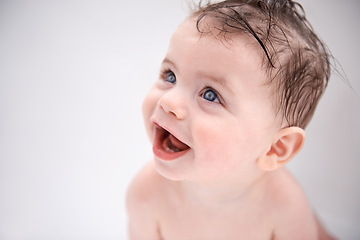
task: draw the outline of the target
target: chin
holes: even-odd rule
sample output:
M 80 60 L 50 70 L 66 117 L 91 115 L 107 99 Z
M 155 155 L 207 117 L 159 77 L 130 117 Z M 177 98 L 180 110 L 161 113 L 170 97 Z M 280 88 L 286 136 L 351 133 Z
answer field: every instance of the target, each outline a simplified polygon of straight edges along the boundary
M 186 172 L 180 169 L 182 168 L 178 166 L 176 166 L 175 162 L 171 162 L 171 164 L 162 160 L 160 160 L 155 157 L 154 160 L 155 164 L 155 168 L 158 173 L 158 174 L 167 179 L 173 181 L 180 181 L 189 180 L 186 176 Z

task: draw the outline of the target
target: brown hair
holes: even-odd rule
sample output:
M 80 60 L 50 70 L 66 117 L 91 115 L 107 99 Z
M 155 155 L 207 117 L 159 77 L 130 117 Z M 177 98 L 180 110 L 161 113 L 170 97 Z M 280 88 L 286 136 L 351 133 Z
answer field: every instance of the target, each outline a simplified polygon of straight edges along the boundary
M 205 27 L 212 23 L 214 28 L 220 31 L 220 35 L 226 39 L 226 35 L 240 33 L 252 36 L 264 51 L 264 65 L 270 77 L 268 83 L 274 83 L 274 89 L 277 100 L 277 111 L 281 113 L 288 126 L 297 126 L 305 128 L 313 116 L 317 104 L 327 86 L 331 70 L 329 59 L 331 55 L 324 44 L 315 33 L 306 18 L 302 6 L 298 3 L 291 0 L 230 0 L 201 6 L 192 14 L 197 17 L 197 28 L 199 32 L 205 33 Z M 207 17 L 213 21 L 207 21 L 206 26 L 202 24 Z

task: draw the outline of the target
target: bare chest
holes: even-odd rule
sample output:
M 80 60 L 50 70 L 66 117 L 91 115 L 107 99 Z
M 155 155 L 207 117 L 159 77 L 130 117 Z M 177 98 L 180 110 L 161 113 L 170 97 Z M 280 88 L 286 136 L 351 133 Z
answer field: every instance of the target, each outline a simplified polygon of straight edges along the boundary
M 163 240 L 175 240 L 179 239 L 184 240 L 221 240 L 225 239 L 230 240 L 234 239 L 239 240 L 243 239 L 264 240 L 270 240 L 272 235 L 272 226 L 271 221 L 268 217 L 266 211 L 261 210 L 261 207 L 252 206 L 247 209 L 212 209 L 210 210 L 204 207 L 199 207 L 179 205 L 180 206 L 171 205 L 160 215 L 159 228 L 161 236 Z

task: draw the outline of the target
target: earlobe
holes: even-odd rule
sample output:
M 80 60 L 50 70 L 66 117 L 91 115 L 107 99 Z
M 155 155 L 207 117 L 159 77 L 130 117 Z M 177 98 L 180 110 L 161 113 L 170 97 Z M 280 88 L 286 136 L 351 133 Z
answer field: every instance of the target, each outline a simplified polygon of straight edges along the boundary
M 302 148 L 304 144 L 305 138 L 305 134 L 304 130 L 298 127 L 286 127 L 288 128 L 281 129 L 274 139 L 270 147 L 259 157 L 257 161 L 258 165 L 262 170 L 267 171 L 271 171 L 283 166 L 291 160 Z

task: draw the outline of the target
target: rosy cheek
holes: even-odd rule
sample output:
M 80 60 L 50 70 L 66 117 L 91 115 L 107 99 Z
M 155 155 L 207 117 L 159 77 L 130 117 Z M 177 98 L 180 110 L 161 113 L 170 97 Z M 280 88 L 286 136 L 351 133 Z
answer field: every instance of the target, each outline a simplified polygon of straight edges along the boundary
M 157 104 L 157 100 L 158 98 L 153 89 L 152 88 L 145 98 L 143 102 L 142 109 L 143 117 L 144 121 L 148 136 L 151 138 L 152 132 L 151 134 L 152 129 L 152 125 L 150 121 L 150 117 L 151 117 Z
M 197 144 L 195 151 L 197 155 L 196 157 L 199 161 L 198 163 L 208 170 L 219 174 L 227 172 L 236 167 L 245 164 L 253 157 L 248 155 L 248 148 L 251 147 L 248 141 L 250 136 L 245 134 L 243 129 L 239 128 L 237 122 L 230 120 L 223 123 L 218 121 L 212 122 L 216 124 L 206 124 L 198 122 L 194 128 L 193 132 L 194 136 L 194 140 Z
M 149 95 L 147 95 L 144 100 L 143 103 L 142 108 L 143 116 L 145 120 L 148 120 L 150 112 L 151 112 L 151 105 L 153 105 L 152 102 L 153 102 Z
M 206 159 L 207 164 L 216 165 L 221 162 L 221 158 L 225 158 L 229 159 L 228 153 L 230 155 L 229 148 L 229 144 L 232 140 L 226 132 L 226 131 L 221 128 L 216 129 L 216 128 L 205 125 L 196 128 L 194 133 L 194 137 L 197 143 L 198 149 L 195 149 L 197 153 L 201 156 L 202 159 Z

